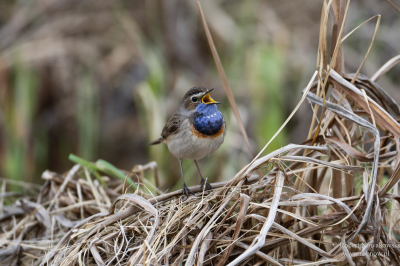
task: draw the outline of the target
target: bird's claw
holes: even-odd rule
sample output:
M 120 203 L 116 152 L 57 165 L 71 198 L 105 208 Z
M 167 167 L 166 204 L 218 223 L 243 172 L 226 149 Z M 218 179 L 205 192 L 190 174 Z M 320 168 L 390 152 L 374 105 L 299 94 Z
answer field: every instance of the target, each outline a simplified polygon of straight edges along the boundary
M 183 196 L 186 196 L 187 199 L 189 197 L 189 193 L 193 195 L 195 195 L 192 191 L 188 189 L 186 185 L 184 183 L 182 191 Z
M 203 179 L 201 181 L 201 187 L 204 187 L 205 185 L 205 190 L 212 190 L 212 186 L 207 182 L 205 181 L 207 180 Z

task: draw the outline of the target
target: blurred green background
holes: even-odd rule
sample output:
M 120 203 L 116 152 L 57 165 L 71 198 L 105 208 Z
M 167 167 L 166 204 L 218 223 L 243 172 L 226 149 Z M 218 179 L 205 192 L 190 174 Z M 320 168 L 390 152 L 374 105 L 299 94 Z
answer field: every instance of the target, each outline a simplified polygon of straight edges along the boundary
M 190 88 L 198 85 L 215 89 L 212 97 L 223 103 L 219 106 L 227 121 L 228 130 L 224 144 L 214 155 L 201 161 L 199 166 L 211 182 L 229 179 L 251 159 L 226 97 L 208 46 L 195 1 L 168 0 L 106 1 L 92 0 L 20 1 L 2 0 L 0 4 L 0 177 L 39 183 L 41 174 L 46 168 L 63 174 L 74 164 L 67 159 L 70 152 L 91 161 L 101 158 L 122 169 L 130 170 L 134 165 L 157 161 L 163 190 L 173 190 L 181 186 L 178 160 L 171 155 L 165 145 L 147 146 L 149 142 L 159 137 L 162 129 L 167 120 L 176 110 L 185 92 Z M 273 1 L 203 0 L 202 6 L 251 142 L 253 152 L 257 153 L 268 141 L 290 113 L 301 97 L 300 92 L 307 84 L 315 68 L 322 2 L 317 0 Z M 370 17 L 378 13 L 382 15 L 380 30 L 362 73 L 370 77 L 388 60 L 400 53 L 400 15 L 385 1 L 352 1 L 345 30 L 345 34 Z M 374 32 L 375 22 L 370 22 L 357 31 L 344 45 L 347 73 L 355 72 L 362 61 Z M 268 148 L 267 152 L 290 143 L 301 143 L 306 139 L 311 118 L 310 107 L 303 105 L 291 122 Z M 400 103 L 398 65 L 378 82 Z M 192 185 L 200 183 L 194 163 L 186 161 L 184 165 L 187 184 Z

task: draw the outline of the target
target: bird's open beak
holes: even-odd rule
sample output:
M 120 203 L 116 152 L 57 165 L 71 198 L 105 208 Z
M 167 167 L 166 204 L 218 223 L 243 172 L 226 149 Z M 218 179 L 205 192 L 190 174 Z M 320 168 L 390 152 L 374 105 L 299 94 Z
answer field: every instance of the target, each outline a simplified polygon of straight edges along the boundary
M 202 103 L 207 104 L 220 104 L 220 102 L 218 102 L 211 98 L 210 94 L 211 92 L 214 88 L 209 90 L 208 90 L 204 96 L 202 98 Z

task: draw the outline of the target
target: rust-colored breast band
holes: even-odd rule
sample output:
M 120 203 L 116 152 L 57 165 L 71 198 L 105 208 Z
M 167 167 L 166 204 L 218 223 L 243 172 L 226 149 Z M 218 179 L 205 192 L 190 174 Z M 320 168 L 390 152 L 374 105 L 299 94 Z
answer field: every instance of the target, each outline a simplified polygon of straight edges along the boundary
M 222 135 L 224 131 L 225 127 L 225 123 L 224 123 L 221 128 L 216 134 L 212 135 L 207 135 L 203 134 L 196 130 L 194 126 L 192 124 L 191 127 L 191 131 L 193 135 L 199 138 L 205 138 L 203 139 L 209 138 L 213 139 L 218 137 Z

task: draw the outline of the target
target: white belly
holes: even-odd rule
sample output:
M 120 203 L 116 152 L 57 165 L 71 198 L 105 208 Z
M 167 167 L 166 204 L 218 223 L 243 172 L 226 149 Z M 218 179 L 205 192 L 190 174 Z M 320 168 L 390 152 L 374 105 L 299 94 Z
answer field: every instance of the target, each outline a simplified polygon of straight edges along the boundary
M 176 157 L 180 159 L 189 159 L 198 160 L 203 158 L 209 155 L 220 147 L 224 140 L 225 132 L 225 124 L 224 126 L 223 133 L 216 137 L 212 136 L 206 137 L 199 137 L 192 133 L 191 127 L 188 121 L 185 121 L 181 127 L 181 129 L 178 133 L 168 136 L 166 140 L 167 145 L 171 153 Z

